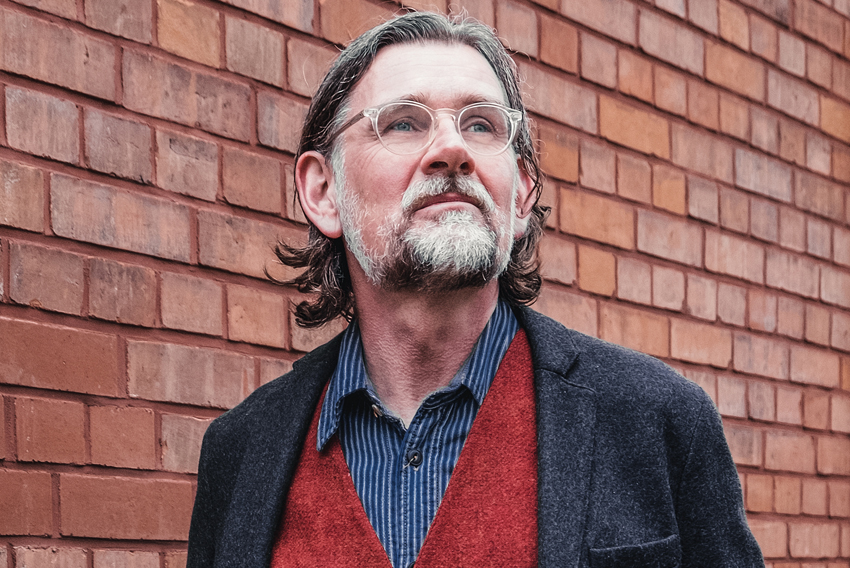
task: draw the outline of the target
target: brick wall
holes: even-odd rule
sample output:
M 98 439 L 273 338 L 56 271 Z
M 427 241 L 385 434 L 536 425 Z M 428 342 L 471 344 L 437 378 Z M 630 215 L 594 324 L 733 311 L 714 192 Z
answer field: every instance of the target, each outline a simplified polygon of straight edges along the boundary
M 303 218 L 293 204 L 292 155 L 310 95 L 339 46 L 361 30 L 398 10 L 400 5 L 359 0 L 0 0 L 0 461 L 0 568 L 31 566 L 95 567 L 173 567 L 183 565 L 200 439 L 209 421 L 341 328 L 306 332 L 294 326 L 287 305 L 299 295 L 263 280 L 264 266 L 280 277 L 290 273 L 274 265 L 270 245 L 276 238 L 303 239 Z M 518 57 L 547 175 L 544 201 L 554 208 L 540 252 L 546 281 L 538 309 L 581 331 L 661 357 L 707 390 L 720 409 L 743 485 L 750 522 L 772 568 L 849 568 L 850 560 L 850 4 L 847 0 L 467 0 L 423 0 L 410 6 L 460 8 L 494 26 Z

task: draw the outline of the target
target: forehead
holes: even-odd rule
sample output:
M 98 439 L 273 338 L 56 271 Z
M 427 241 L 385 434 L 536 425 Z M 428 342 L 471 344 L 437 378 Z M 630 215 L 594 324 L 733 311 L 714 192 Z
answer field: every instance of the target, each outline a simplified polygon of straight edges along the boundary
M 476 49 L 464 44 L 430 43 L 392 45 L 382 49 L 352 92 L 351 103 L 353 109 L 361 109 L 396 99 L 413 99 L 433 107 L 453 107 L 481 101 L 507 103 L 504 90 L 495 73 L 487 61 Z

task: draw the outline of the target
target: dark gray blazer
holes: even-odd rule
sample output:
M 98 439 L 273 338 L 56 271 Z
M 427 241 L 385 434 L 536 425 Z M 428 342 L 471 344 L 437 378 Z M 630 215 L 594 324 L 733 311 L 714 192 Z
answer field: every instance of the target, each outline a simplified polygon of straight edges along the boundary
M 761 553 L 746 523 L 739 480 L 714 405 L 704 391 L 655 359 L 576 332 L 524 307 L 516 313 L 530 340 L 535 374 L 539 455 L 539 565 L 545 567 L 697 567 L 764 567 Z M 267 567 L 286 495 L 317 401 L 337 362 L 339 338 L 335 339 L 298 360 L 291 372 L 258 389 L 242 403 L 213 422 L 204 437 L 196 497 L 189 538 L 188 568 Z

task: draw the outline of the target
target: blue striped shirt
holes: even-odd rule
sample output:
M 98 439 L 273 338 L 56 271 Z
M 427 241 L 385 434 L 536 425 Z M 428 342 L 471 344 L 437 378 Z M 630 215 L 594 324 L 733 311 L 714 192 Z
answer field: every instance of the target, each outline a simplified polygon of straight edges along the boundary
M 508 304 L 500 300 L 471 353 L 449 385 L 428 396 L 419 408 L 407 429 L 380 402 L 366 372 L 359 329 L 355 320 L 344 333 L 337 367 L 331 379 L 321 412 L 318 430 L 317 450 L 321 450 L 334 433 L 338 433 L 342 449 L 356 489 L 368 518 L 395 568 L 406 568 L 414 562 L 438 508 L 474 419 L 498 368 L 519 326 Z

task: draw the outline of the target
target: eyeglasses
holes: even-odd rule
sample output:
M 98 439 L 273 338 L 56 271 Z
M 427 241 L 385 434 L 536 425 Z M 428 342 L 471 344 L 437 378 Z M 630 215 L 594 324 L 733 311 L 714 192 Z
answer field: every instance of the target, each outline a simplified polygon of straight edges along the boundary
M 450 115 L 467 149 L 477 154 L 490 156 L 502 153 L 514 142 L 522 116 L 522 112 L 493 103 L 477 103 L 466 106 L 459 110 L 447 109 L 432 109 L 425 105 L 411 101 L 397 101 L 365 109 L 348 121 L 331 136 L 329 143 L 364 117 L 369 118 L 382 145 L 392 153 L 403 155 L 419 152 L 431 144 L 435 138 L 439 115 Z

